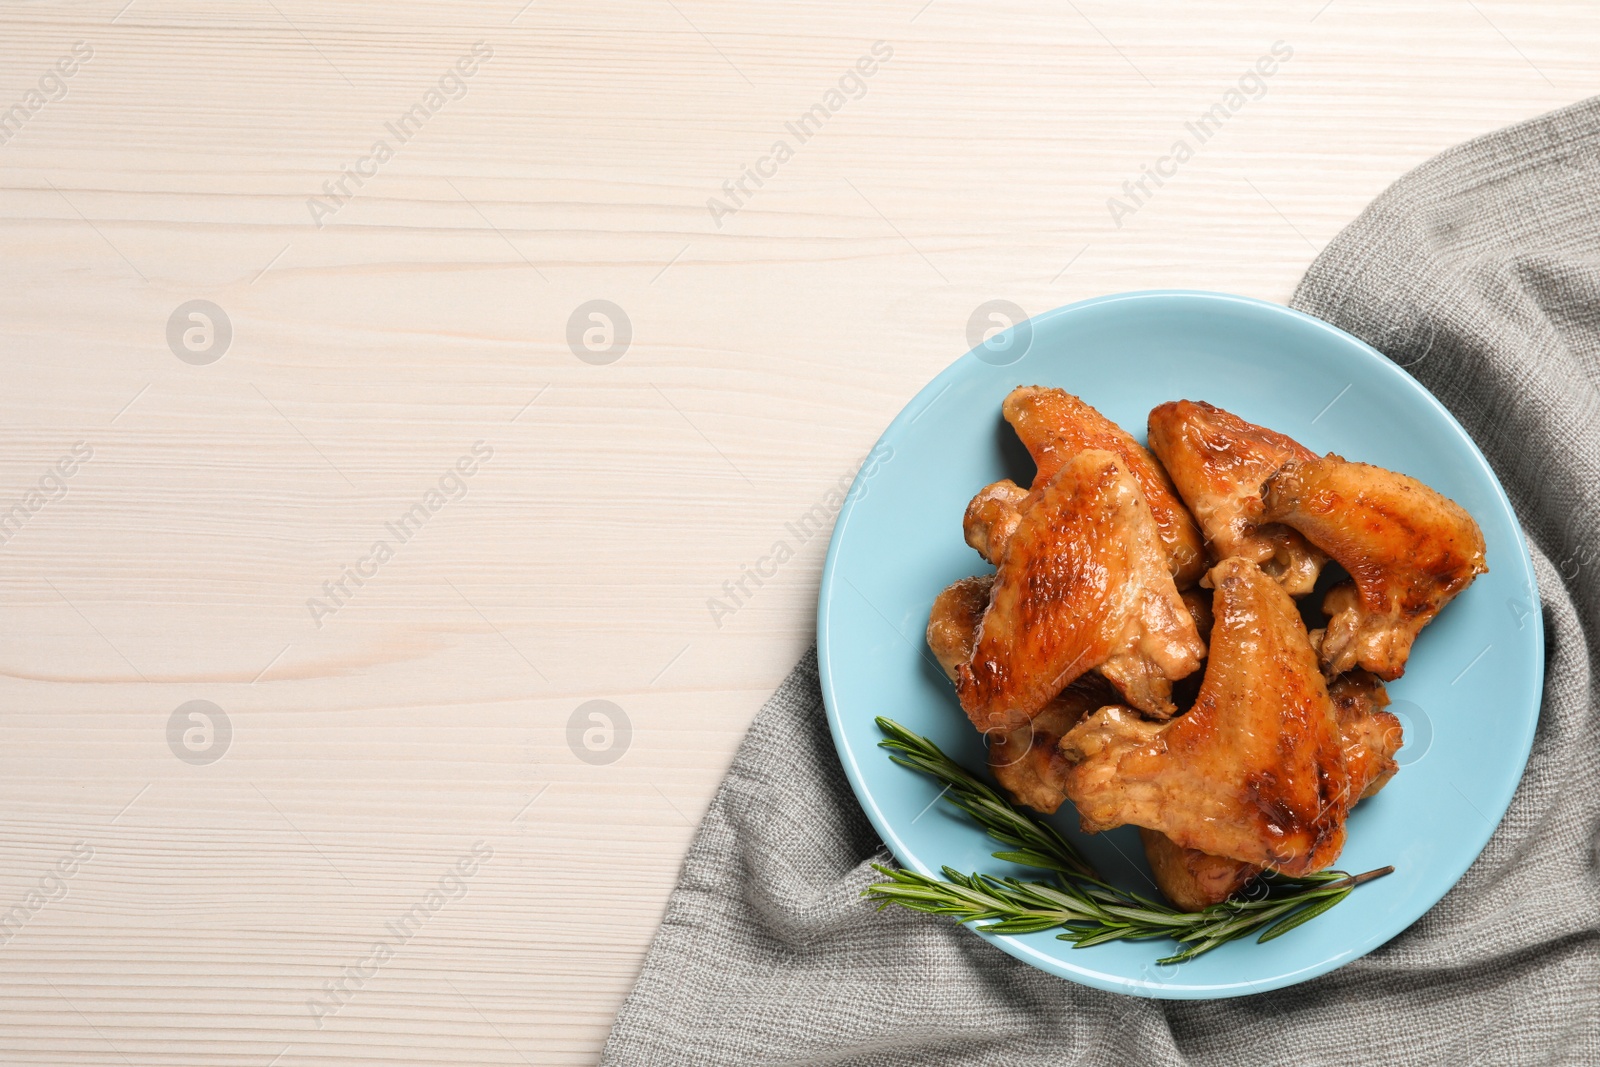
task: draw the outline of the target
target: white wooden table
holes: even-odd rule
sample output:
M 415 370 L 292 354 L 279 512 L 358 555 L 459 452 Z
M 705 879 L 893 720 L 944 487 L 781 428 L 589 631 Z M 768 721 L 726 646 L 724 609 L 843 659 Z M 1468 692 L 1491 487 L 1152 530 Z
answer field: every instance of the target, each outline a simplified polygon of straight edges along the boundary
M 965 350 L 973 309 L 1001 297 L 1033 313 L 1098 292 L 1200 286 L 1284 300 L 1315 252 L 1391 180 L 1451 144 L 1597 92 L 1600 11 L 1581 0 L 1162 5 L 1067 3 L 730 4 L 721 0 L 390 2 L 87 0 L 0 8 L 3 414 L 1 425 L 0 1063 L 165 1065 L 591 1063 L 638 968 L 691 835 L 749 719 L 811 640 L 822 535 L 733 605 L 724 590 L 863 456 L 882 427 L 929 377 Z

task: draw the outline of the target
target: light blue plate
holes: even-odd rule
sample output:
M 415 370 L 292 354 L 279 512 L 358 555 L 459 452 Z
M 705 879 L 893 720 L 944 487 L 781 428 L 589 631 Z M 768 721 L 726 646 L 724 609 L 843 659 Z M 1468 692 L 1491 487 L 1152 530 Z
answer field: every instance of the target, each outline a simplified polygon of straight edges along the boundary
M 1317 453 L 1332 451 L 1414 476 L 1463 505 L 1483 528 L 1490 568 L 1420 635 L 1404 677 L 1388 688 L 1407 732 L 1400 772 L 1381 794 L 1355 808 L 1338 868 L 1353 872 L 1394 864 L 1396 873 L 1362 887 L 1325 915 L 1268 944 L 1236 941 L 1186 964 L 1157 967 L 1171 942 L 1112 943 L 1079 950 L 1049 934 L 986 937 L 1001 949 L 1050 973 L 1105 990 L 1161 998 L 1218 998 L 1277 989 L 1321 975 L 1378 947 L 1416 921 L 1456 883 L 1486 843 L 1512 798 L 1530 750 L 1543 686 L 1543 631 L 1532 564 L 1512 507 L 1479 450 L 1451 415 L 1411 377 L 1364 343 L 1329 324 L 1274 304 L 1211 292 L 1153 291 L 1102 297 L 1063 307 L 1020 324 L 958 360 L 923 389 L 890 425 L 839 514 L 821 582 L 818 631 L 822 691 L 837 749 L 860 803 L 902 865 L 931 875 L 941 867 L 1038 877 L 990 858 L 997 844 L 944 803 L 930 779 L 889 762 L 873 717 L 886 715 L 929 737 L 971 769 L 984 767 L 984 747 L 924 644 L 924 629 L 932 600 L 949 582 L 989 569 L 963 541 L 960 518 L 973 493 L 1003 475 L 1027 480 L 1032 468 L 1000 414 L 1001 399 L 1019 383 L 1058 386 L 1078 395 L 1142 439 L 1149 409 L 1172 398 L 1202 399 L 1292 436 Z M 1096 836 L 1080 835 L 1070 803 L 1053 819 L 1112 880 L 1152 893 L 1138 838 L 1131 827 Z

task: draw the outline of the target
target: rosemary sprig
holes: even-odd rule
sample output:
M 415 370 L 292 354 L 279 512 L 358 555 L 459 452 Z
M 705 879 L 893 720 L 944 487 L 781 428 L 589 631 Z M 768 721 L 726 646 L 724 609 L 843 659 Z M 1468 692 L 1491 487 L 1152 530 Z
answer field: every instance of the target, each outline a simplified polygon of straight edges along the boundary
M 892 904 L 982 925 L 979 929 L 998 934 L 1025 934 L 1060 928 L 1059 938 L 1082 948 L 1111 941 L 1170 938 L 1185 947 L 1157 961 L 1163 964 L 1187 961 L 1228 942 L 1257 933 L 1257 943 L 1273 940 L 1339 904 L 1358 885 L 1393 872 L 1392 865 L 1353 876 L 1333 870 L 1296 878 L 1270 872 L 1257 878 L 1260 898 L 1227 901 L 1196 912 L 1183 912 L 1104 882 L 1074 846 L 1050 825 L 1018 810 L 999 793 L 946 756 L 933 742 L 884 717 L 875 721 L 887 736 L 880 743 L 897 763 L 933 777 L 945 785 L 941 796 L 968 815 L 1007 848 L 992 854 L 998 859 L 1053 872 L 1058 885 L 942 868 L 944 879 L 875 865 L 886 879 L 863 890 L 881 909 Z

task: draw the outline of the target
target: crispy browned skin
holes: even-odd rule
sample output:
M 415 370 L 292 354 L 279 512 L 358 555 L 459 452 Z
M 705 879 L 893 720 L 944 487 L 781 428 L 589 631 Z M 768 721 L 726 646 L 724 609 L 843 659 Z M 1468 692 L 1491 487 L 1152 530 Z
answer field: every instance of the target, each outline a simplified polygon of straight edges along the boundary
M 1206 650 L 1168 572 L 1165 552 L 1141 490 L 1113 453 L 1090 448 L 1070 458 L 1048 482 L 1031 492 L 1000 560 L 990 601 L 972 659 L 958 667 L 957 686 L 962 706 L 977 727 L 985 731 L 1011 729 L 1031 719 L 1061 690 L 1094 667 L 1115 685 L 1129 704 L 1161 718 L 1173 714 L 1171 683 L 1197 670 Z
M 1333 456 L 1288 463 L 1266 481 L 1262 490 L 1265 520 L 1288 523 L 1343 566 L 1354 580 L 1331 589 L 1322 606 L 1331 619 L 1320 641 L 1320 658 L 1329 677 L 1359 666 L 1389 681 L 1402 675 L 1416 634 L 1451 600 L 1486 570 L 1484 537 L 1472 517 L 1458 505 L 1417 480 L 1395 472 Z
M 1007 542 L 1020 521 L 1022 505 L 1029 492 L 1008 479 L 988 485 L 972 499 L 963 518 L 963 529 L 966 542 L 991 564 L 997 564 Z
M 1215 587 L 1213 628 L 1208 670 L 1193 708 L 1166 724 L 1146 722 L 1126 708 L 1105 707 L 1075 728 L 1062 741 L 1062 751 L 1074 764 L 1065 783 L 1086 831 L 1099 831 L 1128 823 L 1162 831 L 1179 846 L 1299 875 L 1327 867 L 1343 848 L 1345 819 L 1352 800 L 1337 717 L 1297 609 L 1287 593 L 1251 561 L 1236 557 L 1221 561 L 1208 575 Z
M 1020 519 L 1021 511 L 1016 492 L 1024 492 L 1012 482 L 1004 481 L 988 486 L 972 499 L 964 518 L 964 530 L 967 542 L 991 563 L 997 562 Z M 1211 595 L 1208 590 L 1192 587 L 1182 591 L 1180 595 L 1195 624 L 1202 644 L 1208 642 L 1211 625 Z M 1171 698 L 1177 708 L 1187 707 L 1193 700 L 1201 680 L 1198 674 L 1192 674 L 1174 687 Z
M 1239 890 L 1262 869 L 1258 866 L 1223 857 L 1212 856 L 1195 849 L 1183 848 L 1161 833 L 1140 826 L 1139 834 L 1157 885 L 1174 906 L 1185 911 L 1198 911 L 1225 900 Z
M 1399 769 L 1393 756 L 1403 743 L 1403 729 L 1397 717 L 1384 709 L 1391 701 L 1382 682 L 1369 672 L 1358 670 L 1341 676 L 1329 684 L 1329 694 L 1335 708 L 1343 741 L 1351 795 L 1358 799 L 1376 795 Z
M 996 565 L 1021 517 L 1021 504 L 1028 494 L 1012 481 L 1006 480 L 989 485 L 972 499 L 964 516 L 964 533 L 966 541 L 988 562 Z M 1210 591 L 1192 587 L 1182 591 L 1180 595 L 1196 626 L 1202 642 L 1208 642 L 1212 621 Z
M 1171 564 L 1172 575 L 1181 589 L 1196 583 L 1205 570 L 1205 554 L 1200 532 L 1156 459 L 1131 435 L 1081 399 L 1062 390 L 1037 386 L 1020 386 L 1006 397 L 1001 410 L 1038 466 L 1033 488 L 1048 482 L 1068 459 L 1086 449 L 1101 449 L 1114 453 L 1139 485 L 1154 518 Z
M 1254 560 L 1295 596 L 1311 592 L 1327 557 L 1307 542 L 1301 534 L 1282 524 L 1261 522 L 1261 483 L 1289 460 L 1315 458 L 1315 454 L 1287 436 L 1248 422 L 1206 402 L 1182 400 L 1162 404 L 1151 411 L 1148 421 L 1149 443 L 1203 532 L 1217 559 L 1238 556 Z

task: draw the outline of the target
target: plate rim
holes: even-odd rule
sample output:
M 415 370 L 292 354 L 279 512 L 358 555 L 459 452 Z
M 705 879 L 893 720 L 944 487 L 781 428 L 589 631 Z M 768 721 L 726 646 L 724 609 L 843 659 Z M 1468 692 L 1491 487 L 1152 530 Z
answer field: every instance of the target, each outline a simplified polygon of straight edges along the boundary
M 1062 978 L 1105 991 L 1154 999 L 1220 999 L 1270 992 L 1321 976 L 1358 959 L 1398 936 L 1439 903 L 1465 876 L 1499 828 L 1524 777 L 1540 715 L 1545 680 L 1543 669 L 1536 671 L 1528 699 L 1532 707 L 1517 746 L 1517 772 L 1492 824 L 1480 833 L 1465 865 L 1442 891 L 1391 933 L 1374 933 L 1342 953 L 1288 973 L 1231 983 L 1182 984 L 1153 982 L 1087 970 L 1041 952 L 1014 936 L 985 933 L 969 924 L 959 925 L 1018 959 Z M 1531 597 L 1531 613 L 1542 617 L 1542 595 L 1521 521 L 1495 471 L 1471 435 L 1429 389 L 1362 339 L 1324 320 L 1285 305 L 1252 297 L 1201 289 L 1146 289 L 1099 295 L 1063 305 L 1024 320 L 1034 326 L 1093 307 L 1123 302 L 1179 300 L 1242 305 L 1268 315 L 1283 316 L 1326 332 L 1348 346 L 1378 374 L 1416 393 L 1443 418 L 1487 478 L 1501 507 L 1510 516 L 1517 566 Z M 831 531 L 818 591 L 816 639 L 820 688 L 830 734 L 855 798 L 882 840 L 901 865 L 931 876 L 937 872 L 919 860 L 878 806 L 844 730 L 838 707 L 830 651 L 829 606 L 834 590 L 841 537 L 872 468 L 866 464 L 857 472 Z M 964 370 L 968 357 L 979 358 L 975 347 L 951 362 L 914 394 L 874 441 L 873 452 L 901 427 L 917 419 Z M 1545 635 L 1542 623 L 1533 635 L 1537 663 L 1545 659 Z

